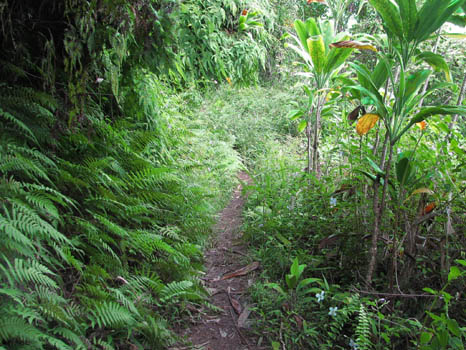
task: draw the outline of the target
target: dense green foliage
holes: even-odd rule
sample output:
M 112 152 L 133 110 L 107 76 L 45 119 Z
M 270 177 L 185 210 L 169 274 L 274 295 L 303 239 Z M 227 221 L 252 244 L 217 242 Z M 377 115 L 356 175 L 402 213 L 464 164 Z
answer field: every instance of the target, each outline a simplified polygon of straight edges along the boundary
M 227 200 L 238 170 L 247 168 L 253 178 L 244 218 L 244 232 L 254 258 L 261 263 L 261 277 L 249 291 L 255 303 L 255 329 L 270 348 L 305 349 L 464 349 L 465 333 L 465 174 L 464 125 L 459 106 L 464 90 L 465 44 L 441 27 L 443 19 L 464 26 L 465 1 L 449 0 L 437 9 L 439 20 L 429 15 L 439 1 L 378 0 L 286 1 L 250 0 L 30 1 L 10 0 L 0 2 L 1 40 L 0 49 L 0 349 L 164 349 L 174 342 L 173 325 L 182 323 L 190 303 L 206 305 L 205 292 L 198 278 L 202 265 L 202 252 L 216 214 Z M 378 53 L 354 50 L 349 61 L 326 71 L 325 84 L 313 84 L 320 62 L 310 47 L 294 50 L 309 55 L 302 73 L 303 61 L 280 40 L 285 32 L 294 33 L 293 23 L 303 24 L 309 16 L 319 28 L 311 40 L 332 26 L 377 47 Z M 381 118 L 372 131 L 359 136 L 347 114 L 362 107 Z M 305 156 L 310 144 L 301 133 L 309 124 L 320 143 L 313 156 L 320 177 L 313 174 Z M 326 59 L 348 49 L 332 49 L 326 36 Z M 314 95 L 319 97 L 319 119 L 312 112 Z M 371 256 L 374 262 L 372 281 L 366 277 Z M 442 33 L 433 49 L 433 32 Z M 431 107 L 412 119 L 422 105 Z M 370 244 L 376 222 L 379 235 Z M 414 125 L 428 115 L 427 125 Z M 416 23 L 415 15 L 430 20 Z
M 223 140 L 203 129 L 191 114 L 197 103 L 188 94 L 176 95 L 170 86 L 149 70 L 140 56 L 145 38 L 154 37 L 160 28 L 147 18 L 157 5 L 166 10 L 167 3 L 145 3 L 120 7 L 112 2 L 68 2 L 59 4 L 45 1 L 40 6 L 14 1 L 1 11 L 4 36 L 2 55 L 2 74 L 6 79 L 0 85 L 1 206 L 0 210 L 1 254 L 0 343 L 7 349 L 46 348 L 73 349 L 104 348 L 162 348 L 173 341 L 165 317 L 183 311 L 177 307 L 181 300 L 202 303 L 204 291 L 194 277 L 201 268 L 201 245 L 210 230 L 214 215 L 223 204 L 240 164 L 230 140 Z M 48 28 L 49 21 L 58 24 Z

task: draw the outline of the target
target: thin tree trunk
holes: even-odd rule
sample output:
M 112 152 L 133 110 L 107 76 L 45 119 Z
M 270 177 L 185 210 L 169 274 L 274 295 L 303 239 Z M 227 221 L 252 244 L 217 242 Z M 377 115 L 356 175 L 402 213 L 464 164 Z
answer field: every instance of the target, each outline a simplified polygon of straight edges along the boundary
M 312 159 L 311 142 L 311 135 L 310 120 L 307 124 L 306 128 L 307 144 L 307 173 L 310 174 L 311 172 Z
M 373 208 L 375 216 L 374 225 L 371 243 L 369 263 L 368 264 L 368 270 L 366 276 L 366 282 L 369 286 L 372 282 L 373 274 L 374 273 L 377 255 L 377 246 L 384 209 L 387 192 L 387 187 L 393 153 L 393 146 L 390 142 L 389 144 L 389 156 L 386 165 L 385 172 L 384 181 L 381 200 L 379 206 L 379 198 L 378 191 L 379 187 L 379 183 L 377 180 L 374 184 L 374 195 Z
M 316 120 L 314 133 L 313 148 L 313 170 L 317 178 L 320 178 L 320 168 L 318 165 L 319 157 L 318 157 L 319 135 L 320 130 L 321 126 L 321 118 L 322 106 L 325 98 L 325 94 L 323 94 L 323 96 L 318 98 L 317 100 L 316 113 Z

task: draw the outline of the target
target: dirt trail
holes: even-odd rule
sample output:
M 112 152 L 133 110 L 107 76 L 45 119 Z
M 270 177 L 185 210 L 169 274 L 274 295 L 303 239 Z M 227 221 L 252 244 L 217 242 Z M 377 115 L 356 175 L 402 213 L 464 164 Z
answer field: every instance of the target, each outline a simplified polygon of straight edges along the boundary
M 241 234 L 240 229 L 242 222 L 242 211 L 246 199 L 241 195 L 242 187 L 240 183 L 233 193 L 230 203 L 222 212 L 219 220 L 214 229 L 215 236 L 212 248 L 205 253 L 206 275 L 202 278 L 206 288 L 212 293 L 209 302 L 223 311 L 219 312 L 204 310 L 205 314 L 190 327 L 179 334 L 189 340 L 194 346 L 172 348 L 174 349 L 233 350 L 257 350 L 257 339 L 247 331 L 247 321 L 244 325 L 243 319 L 248 315 L 246 293 L 248 286 L 252 283 L 255 272 L 250 272 L 241 276 L 221 280 L 231 272 L 235 272 L 251 262 L 247 257 L 247 248 L 239 240 Z M 238 176 L 241 181 L 250 183 L 251 179 L 246 173 L 242 172 Z M 238 318 L 242 318 L 239 322 L 238 327 Z

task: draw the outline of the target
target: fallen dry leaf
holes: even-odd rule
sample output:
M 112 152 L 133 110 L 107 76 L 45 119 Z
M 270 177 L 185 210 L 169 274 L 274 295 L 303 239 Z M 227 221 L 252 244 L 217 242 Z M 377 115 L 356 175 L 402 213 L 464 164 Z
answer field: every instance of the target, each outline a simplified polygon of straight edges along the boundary
M 231 303 L 233 308 L 238 315 L 241 313 L 242 309 L 241 305 L 236 299 L 232 298 L 231 299 Z
M 229 279 L 231 278 L 245 275 L 253 271 L 259 267 L 259 262 L 254 262 L 238 270 L 231 273 L 225 275 L 218 280 L 224 280 Z
M 304 319 L 299 315 L 295 315 L 297 314 L 293 315 L 294 318 L 298 327 L 298 329 L 302 329 Z
M 251 311 L 247 306 L 245 306 L 242 312 L 239 316 L 237 322 L 238 327 L 241 328 L 247 328 L 247 324 L 246 324 Z

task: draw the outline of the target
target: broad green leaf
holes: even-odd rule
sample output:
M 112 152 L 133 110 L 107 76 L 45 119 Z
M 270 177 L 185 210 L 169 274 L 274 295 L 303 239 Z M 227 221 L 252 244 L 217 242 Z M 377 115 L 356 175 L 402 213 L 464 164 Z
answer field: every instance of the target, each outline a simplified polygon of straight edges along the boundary
M 373 80 L 372 79 L 370 74 L 368 70 L 365 66 L 356 64 L 351 62 L 348 64 L 354 69 L 355 69 L 358 76 L 358 80 L 361 85 L 368 90 L 372 92 L 377 98 L 381 103 L 383 100 Z
M 313 18 L 309 18 L 306 22 L 303 22 L 299 20 L 294 21 L 294 26 L 296 33 L 297 33 L 301 43 L 302 47 L 306 50 L 308 50 L 307 41 L 307 39 L 311 36 L 319 35 L 320 31 L 316 22 Z
M 316 35 L 318 36 L 313 36 L 307 39 L 307 44 L 314 68 L 315 71 L 319 74 L 323 72 L 326 62 L 325 52 L 325 48 L 323 39 L 322 35 Z
M 403 31 L 406 38 L 410 41 L 412 40 L 417 23 L 418 19 L 418 14 L 415 0 L 396 0 L 399 7 L 401 17 L 403 26 Z
M 332 48 L 328 53 L 326 63 L 325 72 L 331 72 L 335 70 L 345 62 L 346 60 L 351 54 L 353 50 L 352 48 Z M 349 36 L 345 36 L 344 39 L 350 38 L 349 37 Z
M 407 101 L 411 96 L 412 95 L 416 93 L 429 76 L 431 72 L 430 70 L 421 70 L 417 72 L 416 73 L 412 74 L 406 78 L 406 84 L 404 97 Z
M 371 180 L 375 182 L 376 181 L 378 177 L 375 175 L 365 171 L 361 170 L 356 170 L 361 173 L 367 177 Z M 384 181 L 382 177 L 379 177 L 379 181 L 382 185 Z
M 335 34 L 333 29 L 333 25 L 330 21 L 326 20 L 327 21 L 320 22 L 320 27 L 321 33 L 323 37 L 326 50 L 326 54 L 327 56 L 330 49 L 329 45 L 335 40 Z
M 426 40 L 429 36 L 440 28 L 456 10 L 460 6 L 464 3 L 464 0 L 429 0 L 425 2 L 423 7 L 419 10 L 418 17 L 418 24 L 412 38 L 419 42 Z
M 285 277 L 285 280 L 287 285 L 289 289 L 294 289 L 296 287 L 297 283 L 297 279 L 295 275 L 291 274 L 287 274 Z
M 461 270 L 456 266 L 452 266 L 448 275 L 448 281 L 454 280 L 458 278 L 461 274 Z
M 433 333 L 423 332 L 420 337 L 420 343 L 423 344 L 428 344 L 432 338 L 433 337 Z
M 462 332 L 456 320 L 448 318 L 447 321 L 447 326 L 451 333 L 458 337 L 461 337 Z
M 301 132 L 305 129 L 307 125 L 307 121 L 305 120 L 301 120 L 298 126 L 298 131 Z
M 455 259 L 455 262 L 461 265 L 466 267 L 466 260 L 459 259 Z
M 430 65 L 436 71 L 441 71 L 445 73 L 446 79 L 449 82 L 451 82 L 451 76 L 450 71 L 448 65 L 445 60 L 441 55 L 436 54 L 432 52 L 422 52 L 422 53 L 416 56 L 416 61 L 422 60 L 423 61 Z
M 456 115 L 454 114 L 466 115 L 466 107 L 452 106 L 444 106 L 440 106 L 424 107 L 411 119 L 410 124 L 418 123 L 433 115 L 439 114 L 444 115 Z
M 377 173 L 381 175 L 385 174 L 384 173 L 382 169 L 371 159 L 368 157 L 366 157 L 366 158 L 370 165 L 375 171 Z
M 463 27 L 463 28 L 466 27 L 466 16 L 462 15 L 453 15 L 448 18 L 447 22 L 455 24 L 456 26 Z
M 378 89 L 385 83 L 388 77 L 388 70 L 386 65 L 383 61 L 379 61 L 377 65 L 375 67 L 371 75 L 371 78 L 373 82 L 375 87 Z
M 291 110 L 287 113 L 286 118 L 288 119 L 295 120 L 303 116 L 304 115 L 304 111 L 299 109 L 294 109 L 296 110 Z
M 426 287 L 426 288 L 421 289 L 426 292 L 431 294 L 436 295 L 438 294 L 438 292 L 430 288 Z
M 376 10 L 382 18 L 384 24 L 389 31 L 397 36 L 400 40 L 403 36 L 402 27 L 403 29 L 400 13 L 398 8 L 389 0 L 369 0 L 369 2 Z
M 412 168 L 410 162 L 408 158 L 405 157 L 399 160 L 396 164 L 396 174 L 398 182 L 403 185 L 405 184 L 406 180 L 409 176 Z

